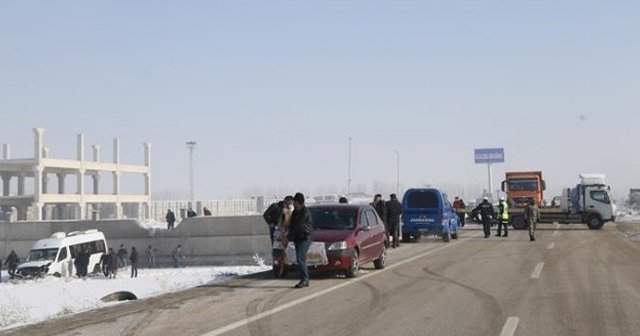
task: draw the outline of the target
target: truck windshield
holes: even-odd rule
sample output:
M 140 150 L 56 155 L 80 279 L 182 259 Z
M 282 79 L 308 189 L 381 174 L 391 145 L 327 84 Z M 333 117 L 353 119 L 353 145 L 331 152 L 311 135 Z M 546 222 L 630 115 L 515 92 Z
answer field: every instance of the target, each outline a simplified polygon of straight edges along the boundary
M 538 181 L 534 179 L 514 179 L 509 181 L 509 191 L 537 191 L 539 190 L 538 185 Z
M 26 261 L 36 261 L 47 260 L 54 261 L 57 255 L 58 249 L 59 248 L 52 248 L 48 249 L 39 249 L 31 250 L 28 255 L 26 259 Z

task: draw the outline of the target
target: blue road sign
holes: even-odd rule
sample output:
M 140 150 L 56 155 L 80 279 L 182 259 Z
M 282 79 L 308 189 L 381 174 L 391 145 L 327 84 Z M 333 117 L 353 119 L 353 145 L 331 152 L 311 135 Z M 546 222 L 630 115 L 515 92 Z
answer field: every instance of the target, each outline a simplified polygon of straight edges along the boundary
M 486 148 L 484 149 L 474 149 L 475 162 L 476 164 L 495 163 L 504 163 L 504 148 Z

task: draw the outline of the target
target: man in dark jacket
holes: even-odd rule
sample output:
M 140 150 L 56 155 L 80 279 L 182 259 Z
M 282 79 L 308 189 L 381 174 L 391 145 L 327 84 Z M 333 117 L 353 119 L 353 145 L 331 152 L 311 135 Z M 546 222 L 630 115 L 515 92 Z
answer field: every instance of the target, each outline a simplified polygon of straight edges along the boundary
M 396 194 L 390 194 L 390 200 L 386 202 L 386 219 L 389 233 L 393 239 L 392 243 L 392 247 L 395 248 L 400 246 L 399 238 L 400 222 L 400 217 L 402 213 L 402 205 L 398 200 Z
M 9 255 L 6 259 L 5 262 L 5 266 L 8 266 L 8 273 L 12 279 L 15 275 L 16 270 L 19 263 L 19 259 L 15 251 L 13 250 L 12 250 Z
M 311 214 L 307 207 L 305 205 L 305 199 L 303 193 L 297 193 L 293 198 L 294 211 L 291 216 L 291 223 L 289 233 L 287 237 L 289 241 L 293 241 L 295 245 L 296 255 L 296 261 L 298 265 L 300 276 L 300 282 L 294 286 L 296 288 L 309 287 L 309 275 L 306 260 L 306 255 L 310 247 L 312 241 L 313 225 Z
M 129 257 L 131 264 L 131 278 L 135 277 L 137 278 L 138 271 L 138 267 L 139 255 L 135 247 L 131 247 L 131 252 Z
M 374 196 L 374 200 L 372 204 L 371 204 L 375 209 L 378 215 L 382 220 L 385 226 L 387 238 L 387 241 L 390 234 L 389 233 L 389 228 L 387 224 L 387 214 L 386 205 L 384 199 L 383 199 L 381 194 L 377 194 Z
M 167 226 L 168 230 L 170 230 L 174 229 L 175 225 L 176 218 L 174 212 L 171 210 L 169 208 L 165 217 L 166 223 L 167 221 Z
M 119 261 L 119 267 L 123 267 L 127 266 L 127 261 L 128 253 L 123 244 L 121 244 L 120 248 L 117 252 L 117 254 Z
M 109 276 L 110 280 L 111 278 L 115 279 L 117 275 L 117 272 L 119 264 L 119 259 L 116 253 L 113 249 L 114 248 L 109 248 L 108 268 Z
M 271 242 L 273 246 L 274 241 L 274 237 L 275 227 L 281 223 L 283 211 L 284 207 L 290 207 L 293 201 L 293 196 L 286 196 L 283 201 L 281 201 L 271 204 L 264 213 L 263 217 L 265 221 L 269 226 Z
M 109 272 L 108 273 L 109 267 L 109 260 L 110 258 L 108 254 L 107 253 L 103 253 L 100 259 L 100 261 L 101 269 L 105 276 L 106 277 L 108 276 Z
M 485 238 L 489 238 L 490 234 L 491 225 L 491 221 L 495 216 L 495 211 L 493 205 L 489 202 L 486 196 L 484 199 L 474 210 L 480 213 L 482 217 L 482 221 Z

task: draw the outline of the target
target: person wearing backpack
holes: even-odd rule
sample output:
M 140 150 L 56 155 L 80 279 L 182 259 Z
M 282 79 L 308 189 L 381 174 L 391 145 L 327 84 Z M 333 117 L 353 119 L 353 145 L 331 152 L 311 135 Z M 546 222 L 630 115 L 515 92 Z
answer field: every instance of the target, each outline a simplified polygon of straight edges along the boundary
M 271 204 L 264 213 L 263 217 L 265 221 L 269 226 L 271 243 L 273 246 L 274 240 L 274 235 L 276 226 L 280 223 L 282 219 L 283 209 L 286 207 L 290 207 L 293 202 L 293 196 L 286 196 L 283 201 L 281 201 Z

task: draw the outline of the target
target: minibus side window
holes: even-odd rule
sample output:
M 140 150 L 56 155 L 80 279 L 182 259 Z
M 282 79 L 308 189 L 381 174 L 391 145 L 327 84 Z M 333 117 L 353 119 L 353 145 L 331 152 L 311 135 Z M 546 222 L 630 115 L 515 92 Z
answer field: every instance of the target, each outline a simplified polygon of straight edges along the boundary
M 67 257 L 67 249 L 66 247 L 62 247 L 60 250 L 58 260 L 58 262 L 65 260 Z

